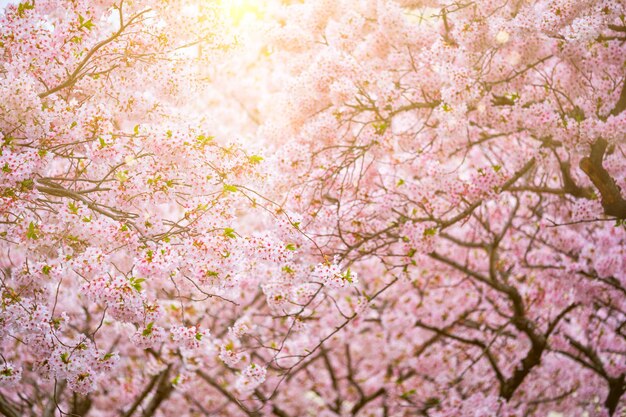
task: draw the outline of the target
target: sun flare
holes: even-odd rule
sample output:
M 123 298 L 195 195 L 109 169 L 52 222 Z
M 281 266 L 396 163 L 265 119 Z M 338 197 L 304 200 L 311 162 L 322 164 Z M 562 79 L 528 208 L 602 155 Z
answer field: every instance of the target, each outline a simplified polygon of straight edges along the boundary
M 221 0 L 220 4 L 224 11 L 224 16 L 230 20 L 233 26 L 239 26 L 247 22 L 257 20 L 263 20 L 267 6 L 267 1 L 259 0 Z

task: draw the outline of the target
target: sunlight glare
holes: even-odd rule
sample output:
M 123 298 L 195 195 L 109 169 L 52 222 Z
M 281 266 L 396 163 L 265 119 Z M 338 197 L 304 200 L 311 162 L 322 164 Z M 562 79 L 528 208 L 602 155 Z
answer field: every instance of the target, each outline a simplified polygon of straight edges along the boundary
M 266 1 L 260 0 L 221 0 L 221 5 L 225 11 L 225 15 L 230 19 L 233 26 L 239 26 L 247 22 L 257 20 L 262 20 L 264 16 L 266 4 Z

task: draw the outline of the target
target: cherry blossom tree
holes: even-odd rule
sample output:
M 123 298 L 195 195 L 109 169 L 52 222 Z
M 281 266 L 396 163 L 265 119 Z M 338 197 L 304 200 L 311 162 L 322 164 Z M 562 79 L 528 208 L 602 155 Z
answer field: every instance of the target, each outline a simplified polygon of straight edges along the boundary
M 199 402 L 184 389 L 204 378 L 205 391 L 214 392 L 227 383 L 236 392 L 249 390 L 263 381 L 266 365 L 220 341 L 242 312 L 259 302 L 266 276 L 279 276 L 284 263 L 292 260 L 301 231 L 263 195 L 266 170 L 261 167 L 263 158 L 218 126 L 219 112 L 233 110 L 237 102 L 219 99 L 219 91 L 206 81 L 237 44 L 217 5 L 198 2 L 60 1 L 26 1 L 6 7 L 1 19 L 2 75 L 1 150 L 2 182 L 1 229 L 2 239 L 1 382 L 0 411 L 6 415 L 152 415 Z M 216 399 L 199 406 L 221 410 L 225 405 Z M 221 104 L 218 112 L 206 108 L 216 100 Z
M 359 289 L 369 305 L 341 334 L 306 359 L 319 362 L 327 375 L 297 369 L 298 385 L 307 384 L 316 395 L 308 402 L 281 395 L 294 415 L 304 414 L 311 403 L 332 415 L 545 415 L 552 412 L 568 415 L 616 415 L 625 391 L 624 344 L 625 244 L 624 222 L 626 89 L 624 3 L 615 2 L 344 2 L 310 2 L 289 7 L 275 32 L 275 61 L 286 68 L 278 100 L 261 132 L 278 145 L 275 163 L 288 173 L 283 187 L 289 209 L 303 214 L 302 226 L 324 249 L 361 274 Z M 374 302 L 368 299 L 380 291 L 387 291 Z
M 318 0 L 272 2 L 187 0 L 149 1 L 112 0 L 78 1 L 28 0 L 7 6 L 0 20 L 0 78 L 1 198 L 0 413 L 9 416 L 345 416 L 614 416 L 626 412 L 626 4 L 617 0 L 450 1 Z

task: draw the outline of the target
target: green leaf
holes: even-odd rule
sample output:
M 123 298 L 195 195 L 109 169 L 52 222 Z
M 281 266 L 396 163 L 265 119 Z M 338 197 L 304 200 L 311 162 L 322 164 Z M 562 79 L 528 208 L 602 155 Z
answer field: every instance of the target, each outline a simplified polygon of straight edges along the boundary
M 224 184 L 223 189 L 227 192 L 236 192 L 238 191 L 237 187 L 232 185 Z
M 50 272 L 52 267 L 48 265 L 44 265 L 42 268 L 42 273 L 45 275 L 49 275 Z
M 91 19 L 89 19 L 80 26 L 83 27 L 87 29 L 88 30 L 90 30 L 95 26 Z
M 72 201 L 68 203 L 68 207 L 69 209 L 72 214 L 78 214 L 78 206 Z
M 432 227 L 424 230 L 423 235 L 426 236 L 432 236 L 436 235 L 437 231 L 437 229 L 436 227 Z
M 136 278 L 132 277 L 129 279 L 130 283 L 130 284 L 136 291 L 141 292 L 142 288 L 141 283 L 145 282 L 145 279 L 143 278 Z
M 51 319 L 51 323 L 54 328 L 54 329 L 59 330 L 63 320 L 59 317 L 56 317 Z
M 129 179 L 128 174 L 128 170 L 119 170 L 121 171 L 116 171 L 115 176 L 115 177 L 120 183 L 124 183 L 125 182 Z
M 381 121 L 379 122 L 373 123 L 373 126 L 377 135 L 382 135 L 385 133 L 389 126 L 389 123 L 386 121 Z
M 291 244 L 287 244 L 285 248 L 290 251 L 295 251 L 297 249 L 295 245 L 290 243 Z
M 410 398 L 412 395 L 416 394 L 416 390 L 415 389 L 411 389 L 411 390 L 405 392 L 401 394 L 401 398 L 406 400 Z
M 200 135 L 196 137 L 196 140 L 198 144 L 204 147 L 205 146 L 212 142 L 214 138 L 214 136 L 210 136 Z
M 230 228 L 225 228 L 224 231 L 224 236 L 228 237 L 229 238 L 233 238 L 233 239 L 237 237 L 235 233 L 234 229 Z
M 515 92 L 512 92 L 505 94 L 505 97 L 511 101 L 513 101 L 513 102 L 519 99 L 520 97 L 519 93 Z
M 353 274 L 352 276 L 350 268 L 348 268 L 343 276 L 343 278 L 349 282 L 349 283 L 353 283 Z
M 150 322 L 142 332 L 142 336 L 149 336 L 151 335 L 154 323 L 152 322 Z
M 31 2 L 23 2 L 25 3 L 20 3 L 18 6 L 18 14 L 20 18 L 24 17 L 25 13 L 23 13 L 27 10 L 30 10 L 34 9 L 34 4 Z
M 33 190 L 34 188 L 34 181 L 31 179 L 25 179 L 27 180 L 23 180 L 20 184 L 20 191 L 24 192 L 25 191 Z
M 38 227 L 35 223 L 31 221 L 28 227 L 26 237 L 29 239 L 35 240 L 39 238 L 38 231 Z
M 584 110 L 577 106 L 574 107 L 574 108 L 569 114 L 575 121 L 579 123 L 585 120 L 585 115 Z
M 253 156 L 249 156 L 248 159 L 251 164 L 257 164 L 264 160 L 264 158 L 260 156 L 256 155 L 251 155 Z

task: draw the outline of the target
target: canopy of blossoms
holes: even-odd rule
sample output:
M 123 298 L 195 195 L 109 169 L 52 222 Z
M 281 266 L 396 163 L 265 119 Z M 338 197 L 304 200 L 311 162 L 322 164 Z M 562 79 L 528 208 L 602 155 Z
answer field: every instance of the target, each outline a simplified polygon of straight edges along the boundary
M 372 416 L 503 417 L 622 416 L 626 408 L 626 4 L 620 0 L 29 0 L 8 2 L 0 17 L 0 414 L 10 417 Z

